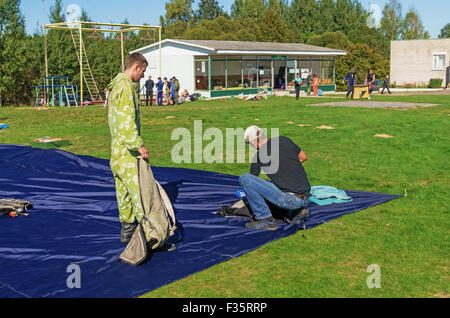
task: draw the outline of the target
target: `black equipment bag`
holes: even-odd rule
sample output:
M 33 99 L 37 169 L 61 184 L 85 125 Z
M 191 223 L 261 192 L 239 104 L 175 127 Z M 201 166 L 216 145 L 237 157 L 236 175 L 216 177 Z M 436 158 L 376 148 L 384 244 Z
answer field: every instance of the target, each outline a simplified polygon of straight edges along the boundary
M 240 217 L 253 219 L 253 214 L 245 199 L 241 199 L 237 201 L 231 206 L 222 206 L 220 211 L 214 213 L 217 214 L 221 215 L 224 217 Z
M 254 219 L 254 215 L 245 197 L 235 202 L 230 206 L 222 206 L 220 211 L 214 212 L 214 214 L 220 215 L 224 217 L 234 217 Z M 272 216 L 276 219 L 285 222 L 289 224 L 295 224 L 299 221 L 304 221 L 302 220 L 297 220 L 296 217 L 302 212 L 304 208 L 299 209 L 291 211 L 286 210 L 278 207 L 267 201 L 266 201 L 272 213 Z

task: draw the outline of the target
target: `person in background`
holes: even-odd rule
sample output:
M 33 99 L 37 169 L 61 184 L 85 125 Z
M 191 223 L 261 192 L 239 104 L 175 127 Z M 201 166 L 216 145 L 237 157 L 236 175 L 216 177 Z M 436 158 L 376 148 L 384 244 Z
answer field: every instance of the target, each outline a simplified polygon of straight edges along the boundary
M 153 80 L 151 76 L 149 76 L 147 81 L 145 82 L 146 96 L 146 106 L 148 106 L 149 98 L 150 100 L 150 106 L 152 106 L 153 102 L 153 89 L 155 85 Z
M 158 77 L 158 81 L 156 85 L 157 91 L 157 104 L 158 106 L 162 106 L 163 104 L 163 99 L 164 83 L 161 79 L 161 77 Z
M 318 92 L 319 80 L 316 74 L 314 74 L 312 81 L 313 90 L 314 94 L 312 95 L 317 96 L 318 96 Z
M 303 84 L 303 80 L 301 79 L 300 74 L 297 73 L 295 78 L 294 81 L 296 96 L 296 100 L 300 99 L 299 98 L 301 85 Z
M 174 94 L 173 99 L 175 104 L 178 104 L 179 102 L 179 96 L 180 84 L 178 80 L 174 75 L 173 78 L 173 88 Z
M 167 105 L 171 105 L 171 83 L 172 82 L 168 81 L 167 77 L 164 78 L 165 86 L 165 90 Z
M 175 80 L 173 76 L 170 81 L 171 86 L 169 87 L 171 87 L 170 92 L 171 99 L 172 101 L 172 105 L 174 105 L 178 103 L 175 100 Z
M 370 95 L 373 91 L 373 84 L 375 80 L 375 73 L 374 75 L 373 70 L 369 70 L 369 72 L 366 76 L 365 84 L 369 86 L 369 101 L 370 99 Z
M 389 86 L 389 75 L 386 75 L 385 80 L 384 78 L 384 83 L 383 88 L 381 94 L 383 94 L 386 88 L 389 94 L 391 94 L 391 92 Z
M 181 93 L 180 98 L 181 103 L 185 102 L 190 101 L 190 95 L 188 90 L 186 89 Z
M 356 82 L 356 78 L 353 68 L 346 76 L 342 81 L 342 84 L 344 84 L 346 79 L 348 82 L 348 91 L 346 96 L 347 100 L 348 98 L 351 93 L 351 99 L 353 99 L 354 95 L 354 87 Z
M 105 98 L 104 109 L 106 109 L 108 105 L 109 101 L 110 90 L 107 86 L 107 88 L 105 88 L 104 92 L 105 94 Z
M 313 77 L 311 72 L 308 72 L 308 75 L 306 80 L 307 86 L 307 95 L 310 96 L 311 90 L 311 86 Z

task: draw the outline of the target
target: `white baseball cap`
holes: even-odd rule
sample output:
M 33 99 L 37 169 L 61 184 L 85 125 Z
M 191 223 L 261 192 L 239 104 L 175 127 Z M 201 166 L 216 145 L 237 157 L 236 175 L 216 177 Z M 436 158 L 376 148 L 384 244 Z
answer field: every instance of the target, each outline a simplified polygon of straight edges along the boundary
M 263 133 L 262 129 L 257 126 L 254 125 L 247 128 L 244 134 L 244 139 L 246 143 L 248 143 L 257 139 L 262 136 L 264 136 L 264 131 Z

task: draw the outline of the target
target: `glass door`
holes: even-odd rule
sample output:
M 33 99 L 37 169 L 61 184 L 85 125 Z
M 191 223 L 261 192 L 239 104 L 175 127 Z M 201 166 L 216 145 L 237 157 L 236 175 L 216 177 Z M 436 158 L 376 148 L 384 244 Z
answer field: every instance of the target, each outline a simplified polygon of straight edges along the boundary
M 275 89 L 286 89 L 286 61 L 284 60 L 277 60 L 273 59 L 274 67 L 274 81 L 275 81 L 274 85 Z
M 298 73 L 299 73 L 297 69 L 296 68 L 296 61 L 294 60 L 288 60 L 286 64 L 287 72 L 287 85 L 290 86 L 294 86 L 294 80 L 297 72 Z

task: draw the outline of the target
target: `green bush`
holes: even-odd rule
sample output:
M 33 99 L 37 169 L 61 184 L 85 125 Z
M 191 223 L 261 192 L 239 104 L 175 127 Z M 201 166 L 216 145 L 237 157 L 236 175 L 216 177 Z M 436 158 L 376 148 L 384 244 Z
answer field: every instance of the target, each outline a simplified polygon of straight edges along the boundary
M 429 86 L 431 88 L 440 88 L 442 87 L 443 79 L 430 79 Z

